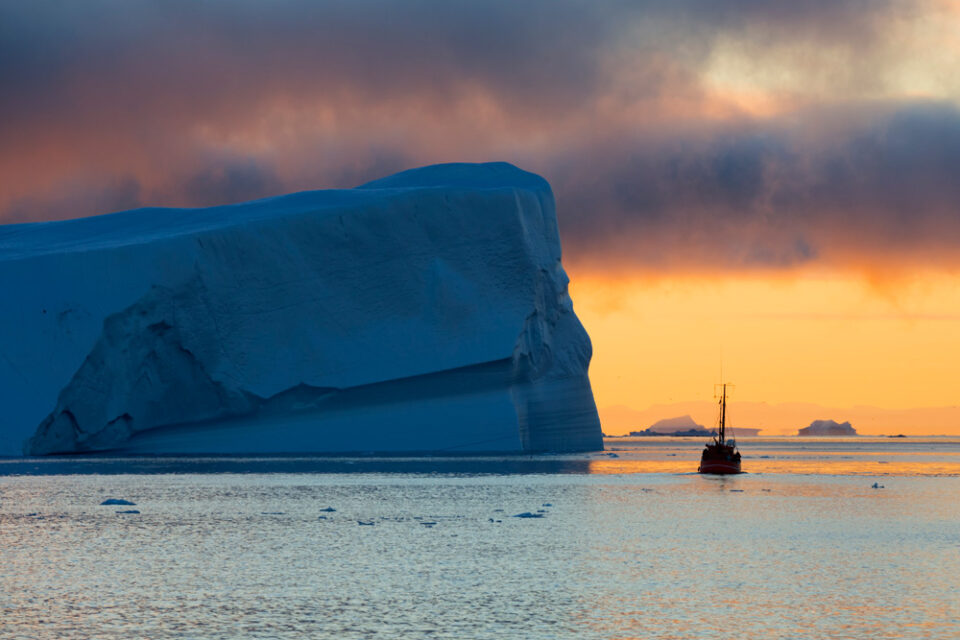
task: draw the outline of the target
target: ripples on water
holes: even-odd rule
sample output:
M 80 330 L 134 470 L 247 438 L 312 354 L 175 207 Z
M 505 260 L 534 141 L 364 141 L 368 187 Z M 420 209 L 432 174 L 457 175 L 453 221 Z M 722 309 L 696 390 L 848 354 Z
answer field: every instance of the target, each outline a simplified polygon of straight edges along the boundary
M 840 440 L 755 439 L 741 442 L 747 475 L 715 479 L 692 474 L 702 441 L 683 439 L 609 440 L 604 454 L 499 458 L 82 458 L 0 461 L 0 638 L 272 638 L 276 637 L 395 638 L 960 638 L 960 439 Z M 100 506 L 109 497 L 131 499 L 137 506 Z M 539 511 L 542 518 L 514 518 L 514 514 Z

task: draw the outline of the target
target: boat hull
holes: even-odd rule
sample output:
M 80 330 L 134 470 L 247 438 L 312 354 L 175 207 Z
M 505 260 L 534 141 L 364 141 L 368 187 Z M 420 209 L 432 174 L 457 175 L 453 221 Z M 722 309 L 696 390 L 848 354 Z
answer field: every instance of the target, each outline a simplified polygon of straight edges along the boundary
M 698 472 L 702 474 L 720 474 L 720 475 L 741 473 L 740 455 L 732 445 L 721 442 L 715 442 L 706 446 L 702 454 L 700 465 Z
M 737 474 L 742 473 L 739 462 L 717 461 L 701 461 L 698 472 L 702 474 L 711 474 L 720 475 Z

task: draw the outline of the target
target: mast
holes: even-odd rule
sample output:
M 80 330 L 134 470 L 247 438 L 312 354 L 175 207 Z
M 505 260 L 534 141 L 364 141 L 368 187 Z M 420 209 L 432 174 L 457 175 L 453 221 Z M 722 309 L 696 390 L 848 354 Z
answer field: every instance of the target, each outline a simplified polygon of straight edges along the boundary
M 722 383 L 721 414 L 719 430 L 719 441 L 721 445 L 725 442 L 725 419 L 726 397 L 726 383 Z

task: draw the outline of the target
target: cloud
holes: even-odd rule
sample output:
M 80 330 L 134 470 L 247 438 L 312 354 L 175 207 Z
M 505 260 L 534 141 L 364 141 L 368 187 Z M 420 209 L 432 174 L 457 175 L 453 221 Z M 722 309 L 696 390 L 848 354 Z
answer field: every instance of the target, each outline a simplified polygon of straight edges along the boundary
M 142 205 L 208 205 L 310 188 L 348 187 L 413 165 L 456 160 L 507 160 L 545 175 L 555 186 L 567 258 L 601 267 L 782 269 L 804 264 L 859 262 L 871 256 L 891 261 L 956 260 L 957 189 L 950 175 L 960 147 L 960 121 L 949 81 L 934 95 L 908 95 L 900 88 L 906 73 L 897 56 L 938 47 L 910 16 L 931 14 L 931 3 L 863 0 L 803 0 L 779 4 L 759 0 L 586 3 L 564 0 L 434 2 L 370 0 L 353 2 L 57 3 L 6 3 L 0 13 L 0 222 L 18 222 L 73 217 Z
M 680 138 L 623 140 L 615 147 L 577 151 L 593 159 L 579 168 L 567 167 L 557 180 L 561 217 L 570 251 L 610 261 L 613 253 L 625 265 L 746 268 L 795 266 L 815 261 L 838 264 L 905 260 L 930 264 L 960 258 L 960 186 L 953 171 L 960 159 L 960 111 L 952 105 L 917 103 L 896 105 L 851 105 L 839 110 L 809 112 L 783 120 L 772 120 Z

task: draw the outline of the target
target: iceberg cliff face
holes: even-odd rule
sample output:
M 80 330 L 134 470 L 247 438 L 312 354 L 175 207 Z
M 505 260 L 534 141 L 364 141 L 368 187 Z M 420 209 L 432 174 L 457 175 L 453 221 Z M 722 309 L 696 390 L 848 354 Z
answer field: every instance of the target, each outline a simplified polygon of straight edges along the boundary
M 398 451 L 560 451 L 602 449 L 601 432 L 587 374 L 592 347 L 573 311 L 563 270 L 552 194 L 545 180 L 506 164 L 435 166 L 412 170 L 350 190 L 307 192 L 235 205 L 203 209 L 145 209 L 70 221 L 0 227 L 0 285 L 7 299 L 0 313 L 0 389 L 4 389 L 0 455 L 103 451 L 199 453 Z

